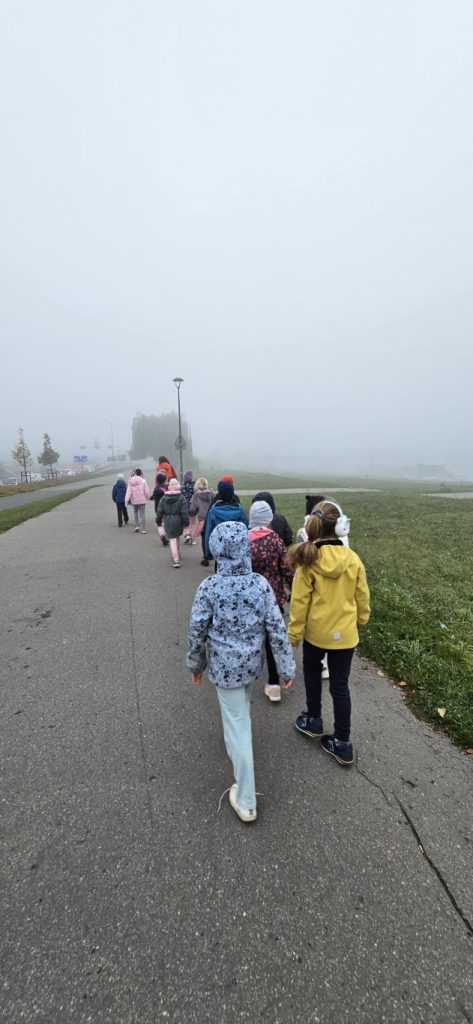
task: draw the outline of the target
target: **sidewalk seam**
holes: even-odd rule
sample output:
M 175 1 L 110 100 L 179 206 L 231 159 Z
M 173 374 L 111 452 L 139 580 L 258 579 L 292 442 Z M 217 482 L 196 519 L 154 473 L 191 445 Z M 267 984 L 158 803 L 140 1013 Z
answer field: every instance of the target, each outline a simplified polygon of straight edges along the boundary
M 135 640 L 133 626 L 132 603 L 132 595 L 130 591 L 128 595 L 132 659 L 133 671 L 133 681 L 135 697 L 139 742 L 145 788 L 149 822 L 152 827 L 154 824 L 154 819 L 150 791 L 147 782 L 147 766 L 144 739 L 142 723 L 140 699 L 138 684 L 137 668 L 136 663 Z

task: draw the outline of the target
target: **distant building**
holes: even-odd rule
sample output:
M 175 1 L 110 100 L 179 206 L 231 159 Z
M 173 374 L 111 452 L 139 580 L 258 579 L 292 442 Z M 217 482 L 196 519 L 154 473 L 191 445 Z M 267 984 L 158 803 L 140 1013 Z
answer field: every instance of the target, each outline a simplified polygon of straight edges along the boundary
M 454 474 L 450 472 L 444 464 L 417 464 L 416 473 L 417 478 L 423 480 L 423 479 L 430 480 L 428 479 L 439 480 L 450 480 L 454 479 Z

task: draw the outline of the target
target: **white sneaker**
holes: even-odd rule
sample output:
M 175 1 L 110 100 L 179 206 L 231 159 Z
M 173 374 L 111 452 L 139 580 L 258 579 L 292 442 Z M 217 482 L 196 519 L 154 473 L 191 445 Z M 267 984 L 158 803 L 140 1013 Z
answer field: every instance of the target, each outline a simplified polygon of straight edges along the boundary
M 257 815 L 256 808 L 251 810 L 245 810 L 238 805 L 236 799 L 237 785 L 235 782 L 230 789 L 229 794 L 229 801 L 232 807 L 238 816 L 243 822 L 250 823 L 256 820 Z
M 143 529 L 142 531 L 141 529 L 141 533 L 143 534 L 146 534 L 147 532 L 147 531 Z
M 192 539 L 190 535 L 186 535 L 184 541 L 185 544 L 188 545 L 192 544 Z
M 264 694 L 268 697 L 271 702 L 281 702 L 281 687 L 278 685 L 266 684 L 264 688 Z
M 141 532 L 140 531 L 140 529 L 138 526 L 134 528 L 134 532 L 137 533 Z
M 326 680 L 329 679 L 329 671 L 327 667 L 323 667 L 321 676 L 322 680 Z

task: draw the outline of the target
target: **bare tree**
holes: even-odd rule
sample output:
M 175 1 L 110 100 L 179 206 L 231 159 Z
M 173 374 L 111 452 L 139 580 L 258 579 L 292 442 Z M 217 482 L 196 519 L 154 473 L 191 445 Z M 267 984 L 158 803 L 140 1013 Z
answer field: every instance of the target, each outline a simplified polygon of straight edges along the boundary
M 23 471 L 21 474 L 22 480 L 24 476 L 25 482 L 28 482 L 28 469 L 33 463 L 33 461 L 30 450 L 25 442 L 23 428 L 19 428 L 18 435 L 18 442 L 15 448 L 11 452 L 12 457 L 19 465 L 23 467 Z

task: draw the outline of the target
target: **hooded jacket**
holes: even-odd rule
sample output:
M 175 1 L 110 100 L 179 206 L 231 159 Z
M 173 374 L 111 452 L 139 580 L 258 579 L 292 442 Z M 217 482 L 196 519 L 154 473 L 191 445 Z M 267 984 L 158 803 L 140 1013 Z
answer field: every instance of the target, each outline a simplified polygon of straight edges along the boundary
M 265 577 L 272 587 L 278 606 L 282 609 L 286 603 L 285 582 L 288 588 L 292 587 L 293 574 L 286 563 L 286 551 L 283 541 L 272 528 L 258 530 L 250 530 L 249 535 L 252 566 L 254 571 Z
M 248 519 L 244 510 L 240 504 L 233 504 L 233 502 L 225 502 L 218 500 L 211 507 L 206 518 L 204 540 L 205 557 L 209 557 L 211 550 L 209 545 L 212 532 L 218 525 L 224 522 L 242 522 L 247 528 L 248 524 Z
M 129 478 L 126 492 L 125 503 L 129 502 L 133 505 L 138 505 L 145 504 L 150 498 L 150 494 L 147 482 L 143 476 L 134 475 Z
M 226 522 L 216 526 L 210 541 L 210 549 L 218 565 L 217 573 L 200 584 L 195 597 L 191 614 L 187 665 L 193 672 L 202 673 L 208 665 L 209 680 L 219 687 L 229 689 L 245 686 L 256 681 L 262 675 L 264 664 L 264 644 L 267 633 L 279 673 L 283 679 L 293 678 L 296 667 L 282 617 L 269 584 L 263 577 L 252 571 L 247 528 L 242 523 Z
M 123 504 L 125 501 L 125 497 L 127 489 L 127 485 L 125 479 L 118 479 L 114 485 L 112 491 L 112 499 L 115 503 L 119 504 Z
M 354 551 L 343 545 L 340 539 L 322 542 L 318 547 L 317 559 L 310 568 L 297 567 L 292 588 L 288 633 L 291 643 L 296 644 L 303 638 L 313 645 L 328 650 L 355 648 L 359 642 L 358 627 L 367 624 L 370 614 L 370 597 L 364 565 Z
M 209 488 L 210 489 L 199 490 L 195 490 L 190 503 L 189 512 L 191 516 L 197 515 L 199 521 L 205 521 L 214 496 L 213 490 Z
M 173 493 L 168 491 L 161 499 L 158 506 L 156 517 L 157 526 L 161 526 L 164 519 L 164 527 L 167 539 L 174 539 L 181 536 L 185 527 L 189 526 L 189 514 L 186 500 L 182 494 L 178 491 Z
M 165 472 L 168 481 L 177 476 L 176 471 L 172 465 L 167 461 L 162 463 L 158 463 L 156 467 L 156 475 L 160 472 Z

